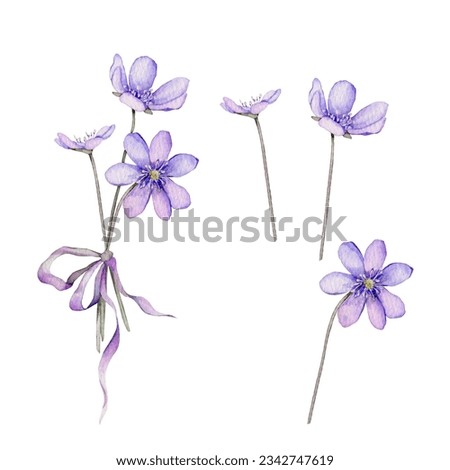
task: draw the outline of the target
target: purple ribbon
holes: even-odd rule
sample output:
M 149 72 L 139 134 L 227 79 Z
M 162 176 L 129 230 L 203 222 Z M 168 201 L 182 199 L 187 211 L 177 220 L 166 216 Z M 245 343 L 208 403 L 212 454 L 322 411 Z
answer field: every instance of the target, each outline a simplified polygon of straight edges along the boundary
M 72 295 L 69 304 L 70 308 L 75 311 L 81 311 L 86 310 L 98 303 L 101 298 L 113 309 L 116 321 L 116 329 L 110 341 L 104 350 L 98 368 L 99 380 L 104 396 L 104 401 L 100 418 L 100 423 L 106 412 L 108 403 L 108 396 L 106 384 L 106 373 L 109 363 L 119 347 L 120 339 L 120 331 L 116 307 L 107 292 L 107 274 L 109 269 L 115 285 L 121 294 L 134 300 L 144 313 L 155 316 L 173 316 L 160 313 L 144 297 L 128 294 L 123 287 L 118 273 L 116 260 L 112 252 L 108 250 L 103 253 L 84 248 L 62 247 L 52 253 L 40 266 L 38 272 L 38 277 L 41 282 L 51 285 L 61 291 L 71 288 L 80 277 L 82 277 L 75 291 Z M 51 266 L 56 259 L 66 254 L 83 257 L 94 257 L 98 259 L 87 266 L 72 273 L 65 281 L 51 273 Z M 82 306 L 86 288 L 90 280 L 96 271 L 93 297 L 87 307 Z

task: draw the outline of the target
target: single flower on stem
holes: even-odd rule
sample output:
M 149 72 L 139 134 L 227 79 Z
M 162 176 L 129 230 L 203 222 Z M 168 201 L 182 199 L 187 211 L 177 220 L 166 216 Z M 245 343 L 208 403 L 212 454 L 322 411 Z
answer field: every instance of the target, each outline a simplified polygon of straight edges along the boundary
M 172 181 L 172 178 L 183 176 L 195 169 L 198 163 L 198 159 L 190 154 L 178 154 L 168 159 L 172 144 L 171 134 L 166 131 L 160 131 L 152 140 L 149 146 L 139 133 L 131 133 L 126 136 L 124 142 L 125 149 L 134 164 L 120 163 L 114 165 L 108 169 L 105 175 L 108 182 L 114 185 L 119 186 L 134 184 L 136 186 L 123 198 L 123 205 L 125 213 L 129 218 L 136 217 L 142 213 L 152 197 L 153 203 L 156 214 L 162 219 L 169 219 L 173 209 L 185 209 L 191 204 L 190 196 L 186 189 Z
M 69 302 L 69 307 L 75 311 L 86 311 L 95 305 L 99 306 L 107 304 L 113 309 L 116 321 L 116 329 L 111 339 L 102 354 L 99 365 L 99 380 L 104 396 L 104 400 L 100 420 L 101 421 L 106 411 L 108 402 L 108 394 L 106 384 L 106 372 L 110 361 L 119 347 L 120 337 L 120 331 L 116 308 L 107 291 L 107 275 L 109 271 L 115 288 L 123 295 L 135 301 L 144 313 L 155 316 L 173 316 L 163 314 L 154 309 L 148 300 L 143 297 L 131 295 L 125 291 L 121 282 L 117 268 L 117 264 L 112 252 L 108 250 L 102 253 L 84 248 L 76 248 L 64 246 L 53 252 L 40 266 L 38 272 L 38 277 L 41 282 L 51 285 L 60 291 L 72 288 L 76 281 L 80 280 Z M 86 266 L 75 271 L 65 280 L 53 274 L 51 270 L 53 262 L 63 255 L 68 255 L 80 257 L 92 257 L 97 259 Z M 93 297 L 85 307 L 83 303 L 86 289 L 90 280 L 94 276 Z M 100 339 L 103 339 L 104 331 L 104 322 L 97 331 L 97 348 L 100 352 Z
M 221 105 L 224 110 L 231 113 L 249 117 L 254 119 L 257 129 L 259 137 L 262 154 L 263 164 L 269 208 L 271 218 L 272 234 L 273 241 L 277 241 L 277 236 L 271 189 L 269 175 L 266 152 L 261 126 L 259 120 L 259 114 L 271 104 L 275 102 L 281 94 L 281 89 L 268 91 L 266 94 L 256 97 L 252 97 L 250 101 L 238 104 L 229 98 L 223 96 L 223 101 Z
M 152 111 L 167 111 L 176 110 L 182 107 L 186 99 L 189 80 L 183 77 L 177 77 L 162 85 L 157 90 L 153 91 L 152 87 L 157 73 L 157 65 L 155 61 L 149 57 L 143 56 L 136 59 L 131 66 L 128 78 L 120 54 L 115 54 L 112 65 L 110 69 L 110 79 L 115 90 L 114 94 L 120 97 L 120 101 L 136 111 L 152 113 Z
M 105 140 L 111 136 L 115 129 L 115 125 L 111 125 L 102 127 L 99 131 L 94 131 L 90 133 L 86 133 L 84 137 L 76 137 L 72 140 L 62 133 L 58 133 L 55 142 L 63 148 L 81 152 L 89 154 L 99 145 Z
M 308 425 L 311 421 L 325 359 L 330 332 L 336 315 L 343 327 L 351 326 L 359 319 L 366 306 L 369 318 L 373 326 L 380 330 L 384 329 L 387 317 L 391 319 L 402 317 L 405 313 L 405 305 L 399 297 L 391 293 L 386 287 L 396 286 L 409 278 L 414 270 L 409 265 L 402 263 L 392 263 L 385 267 L 386 249 L 384 241 L 375 239 L 366 250 L 364 257 L 356 245 L 352 242 L 345 242 L 341 244 L 338 253 L 341 262 L 349 273 L 333 272 L 325 276 L 320 282 L 320 287 L 324 293 L 335 295 L 345 294 L 336 307 L 332 314 L 326 333 L 322 355 L 312 399 L 308 419 Z
M 344 80 L 336 82 L 331 89 L 328 98 L 328 105 L 327 105 L 320 81 L 316 78 L 309 93 L 309 102 L 311 109 L 314 114 L 313 119 L 317 121 L 321 127 L 331 133 L 331 147 L 329 167 L 322 232 L 319 256 L 319 260 L 323 259 L 326 230 L 328 223 L 329 208 L 334 161 L 335 136 L 343 136 L 349 138 L 353 135 L 369 135 L 378 133 L 383 129 L 386 119 L 388 104 L 384 102 L 375 102 L 365 107 L 352 116 L 351 111 L 356 98 L 356 89 L 353 84 Z

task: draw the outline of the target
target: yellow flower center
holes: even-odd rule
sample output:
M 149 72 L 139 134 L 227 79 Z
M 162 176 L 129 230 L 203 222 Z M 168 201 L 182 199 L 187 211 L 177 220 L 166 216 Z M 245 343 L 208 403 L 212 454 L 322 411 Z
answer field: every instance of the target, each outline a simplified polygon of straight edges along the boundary
M 150 173 L 150 179 L 155 181 L 159 179 L 160 174 L 159 171 L 155 170 L 152 170 Z
M 371 279 L 367 279 L 365 280 L 364 281 L 364 285 L 366 289 L 371 290 L 373 289 L 374 285 L 374 281 Z

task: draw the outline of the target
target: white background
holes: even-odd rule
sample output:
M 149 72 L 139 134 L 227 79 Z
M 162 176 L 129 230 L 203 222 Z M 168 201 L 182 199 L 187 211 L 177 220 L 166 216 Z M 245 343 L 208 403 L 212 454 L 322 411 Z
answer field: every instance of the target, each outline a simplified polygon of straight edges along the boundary
M 247 457 L 258 461 L 259 455 L 307 454 L 334 455 L 336 470 L 447 468 L 449 407 L 448 220 L 448 186 L 449 32 L 445 2 L 395 2 L 193 1 L 78 2 L 11 2 L 2 7 L 0 35 L 2 52 L 1 89 L 2 180 L 0 390 L 1 467 L 10 469 L 115 469 L 115 457 L 198 456 Z M 73 312 L 68 307 L 70 292 L 61 293 L 37 281 L 36 268 L 55 249 L 65 244 L 101 250 L 95 195 L 87 156 L 61 149 L 53 141 L 58 131 L 72 136 L 115 122 L 117 132 L 95 152 L 101 174 L 121 157 L 122 141 L 130 125 L 130 111 L 113 96 L 108 74 L 114 53 L 121 53 L 127 70 L 136 57 L 149 54 L 159 65 L 156 87 L 177 75 L 191 78 L 187 102 L 180 111 L 137 116 L 137 130 L 149 141 L 161 128 L 172 132 L 173 154 L 186 151 L 200 158 L 198 168 L 179 182 L 189 189 L 197 216 L 259 216 L 267 205 L 257 131 L 251 120 L 225 113 L 219 105 L 223 96 L 240 99 L 281 87 L 281 98 L 261 115 L 268 155 L 276 215 L 296 217 L 322 216 L 329 150 L 329 135 L 311 120 L 307 97 L 314 76 L 320 78 L 326 93 L 336 80 L 347 79 L 358 88 L 355 111 L 378 99 L 390 103 L 386 126 L 380 135 L 337 140 L 332 204 L 337 215 L 347 215 L 342 231 L 363 250 L 375 237 L 386 240 L 389 262 L 402 261 L 416 268 L 410 280 L 391 290 L 404 299 L 408 313 L 401 319 L 389 321 L 381 333 L 370 325 L 366 312 L 352 328 L 334 327 L 312 425 L 305 425 L 327 321 L 338 299 L 321 293 L 317 282 L 328 272 L 343 269 L 337 257 L 338 239 L 326 244 L 325 261 L 317 262 L 318 244 L 304 242 L 210 243 L 118 243 L 113 247 L 126 289 L 149 298 L 157 309 L 177 315 L 177 319 L 147 317 L 129 300 L 125 300 L 132 331 L 122 331 L 122 343 L 107 372 L 111 404 L 101 426 L 98 422 L 102 398 L 97 376 L 98 355 L 95 349 L 95 311 Z M 108 208 L 114 191 L 102 178 L 105 204 Z

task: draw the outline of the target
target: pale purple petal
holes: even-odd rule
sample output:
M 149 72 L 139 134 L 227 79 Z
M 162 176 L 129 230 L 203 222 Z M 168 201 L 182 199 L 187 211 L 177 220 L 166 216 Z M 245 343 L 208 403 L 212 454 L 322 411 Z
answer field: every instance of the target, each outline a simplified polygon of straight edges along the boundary
M 351 126 L 352 130 L 365 128 L 372 125 L 385 118 L 388 108 L 388 104 L 384 102 L 376 102 L 369 105 L 362 109 L 356 114 L 352 117 L 351 122 Z
M 138 91 L 145 91 L 151 89 L 157 72 L 157 64 L 150 58 L 145 56 L 137 58 L 133 63 L 130 70 L 129 77 L 129 82 L 131 89 Z
M 141 168 L 145 168 L 150 162 L 149 153 L 149 149 L 145 141 L 139 133 L 130 133 L 125 137 L 124 142 L 124 147 L 127 153 L 137 166 Z
M 385 312 L 386 316 L 390 318 L 397 318 L 402 317 L 405 313 L 405 306 L 402 300 L 397 296 L 391 293 L 385 288 L 381 288 L 378 297 L 383 305 Z
M 130 218 L 136 217 L 142 213 L 146 207 L 149 201 L 151 193 L 151 185 L 149 184 L 142 188 L 138 186 L 133 189 L 125 198 L 123 202 L 124 211 L 127 217 Z
M 319 126 L 325 129 L 335 136 L 343 136 L 345 133 L 345 129 L 339 124 L 335 122 L 335 121 L 328 117 L 322 117 L 319 122 Z
M 371 270 L 378 271 L 382 268 L 386 257 L 386 249 L 384 241 L 380 240 L 374 240 L 369 246 L 366 250 L 364 257 L 364 266 L 366 273 L 370 273 Z
M 153 203 L 155 211 L 158 216 L 159 217 L 164 220 L 168 220 L 171 215 L 171 206 L 169 198 L 164 190 L 154 190 L 152 194 L 153 196 Z
M 115 258 L 111 258 L 108 262 L 110 269 L 116 285 L 119 291 L 125 296 L 135 301 L 141 309 L 143 311 L 148 314 L 155 316 L 164 316 L 173 317 L 172 315 L 164 314 L 157 311 L 151 304 L 148 300 L 143 297 L 139 296 L 135 296 L 128 293 L 124 289 L 122 284 L 118 273 L 117 266 Z
M 161 131 L 156 134 L 151 143 L 149 149 L 150 161 L 153 163 L 159 162 L 163 162 L 167 159 L 170 152 L 172 146 L 172 142 L 170 133 L 166 131 Z
M 237 104 L 232 100 L 226 97 L 223 97 L 223 103 L 221 104 L 224 109 L 229 112 L 234 113 L 243 114 L 241 113 L 246 113 L 246 110 L 241 106 Z
M 359 318 L 364 308 L 365 303 L 366 299 L 363 295 L 357 296 L 352 295 L 346 300 L 343 303 L 339 308 L 337 314 L 340 324 L 344 327 L 350 326 L 356 322 Z
M 358 277 L 359 275 L 364 274 L 364 260 L 362 255 L 358 247 L 352 242 L 345 242 L 340 245 L 338 252 L 338 255 L 341 261 L 344 266 L 354 277 Z
M 54 251 L 41 265 L 38 270 L 38 277 L 41 282 L 52 285 L 52 286 L 61 291 L 70 288 L 78 277 L 82 275 L 90 266 L 77 271 L 71 275 L 67 281 L 64 280 L 52 274 L 50 271 L 52 264 L 56 259 L 63 255 L 67 254 L 85 257 L 90 256 L 99 258 L 101 254 L 92 250 L 81 248 L 73 248 L 64 246 Z
M 108 138 L 111 136 L 115 129 L 115 125 L 111 125 L 109 126 L 105 126 L 100 129 L 96 134 L 97 137 L 101 137 L 104 139 Z
M 83 148 L 87 150 L 92 150 L 94 149 L 103 142 L 104 139 L 101 137 L 94 137 L 86 140 L 83 145 Z
M 251 115 L 252 114 L 256 114 L 256 115 L 260 113 L 264 110 L 266 109 L 269 104 L 269 103 L 265 101 L 262 101 L 255 103 L 251 106 L 249 111 Z
M 102 274 L 100 288 L 101 296 L 105 301 L 114 311 L 116 320 L 116 329 L 110 341 L 106 347 L 99 362 L 98 370 L 99 380 L 104 396 L 104 401 L 100 417 L 100 422 L 101 422 L 107 410 L 108 400 L 108 395 L 106 383 L 106 374 L 108 366 L 112 358 L 118 349 L 120 342 L 120 332 L 116 309 L 114 304 L 108 295 L 106 287 L 107 270 L 105 269 Z
M 127 86 L 127 81 L 126 74 L 120 54 L 115 54 L 112 65 L 110 69 L 110 79 L 114 88 L 117 92 L 122 93 L 126 90 Z
M 352 288 L 355 283 L 354 277 L 349 274 L 338 272 L 333 272 L 323 277 L 319 284 L 323 292 L 334 295 L 339 294 L 350 292 Z
M 183 209 L 188 207 L 191 203 L 190 196 L 186 189 L 179 185 L 173 182 L 171 179 L 167 178 L 164 185 L 163 189 L 166 193 L 169 198 L 171 206 L 175 209 Z
M 120 101 L 136 111 L 141 112 L 145 111 L 146 107 L 143 102 L 128 92 L 124 93 L 120 96 Z
M 381 280 L 381 284 L 384 286 L 394 286 L 399 284 L 403 282 L 409 278 L 413 272 L 413 268 L 406 264 L 402 263 L 392 263 L 382 270 L 383 272 Z
M 55 139 L 55 142 L 62 147 L 66 149 L 80 149 L 84 146 L 75 141 L 68 138 L 65 134 L 59 133 L 57 135 L 57 139 Z
M 381 302 L 376 298 L 368 296 L 366 304 L 369 318 L 369 319 L 372 324 L 375 328 L 380 329 L 380 330 L 384 328 L 386 323 L 386 316 L 384 308 Z
M 75 311 L 81 311 L 86 310 L 99 302 L 100 296 L 100 283 L 103 272 L 106 268 L 101 260 L 92 264 L 89 269 L 85 272 L 77 288 L 71 297 L 69 304 L 70 308 Z M 83 299 L 85 292 L 86 287 L 90 279 L 94 273 L 100 265 L 102 265 L 98 272 L 96 276 L 94 287 L 94 291 L 92 299 L 86 308 L 83 305 Z
M 353 106 L 356 96 L 356 89 L 350 82 L 343 80 L 335 83 L 330 91 L 328 99 L 328 109 L 330 113 L 336 116 L 340 116 L 348 114 L 351 110 Z
M 270 104 L 271 104 L 277 100 L 281 93 L 281 89 L 276 89 L 278 90 L 273 90 L 269 91 L 262 97 L 261 101 L 266 101 Z
M 160 87 L 153 93 L 152 100 L 152 104 L 157 105 L 164 105 L 180 97 L 186 93 L 190 81 L 186 78 L 178 77 L 164 84 Z
M 369 126 L 358 129 L 348 128 L 348 133 L 354 135 L 370 135 L 379 133 L 383 128 L 385 124 L 387 118 L 383 118 L 385 119 L 382 119 L 376 123 Z
M 137 166 L 125 163 L 118 163 L 109 168 L 104 175 L 109 183 L 118 186 L 127 185 L 136 182 L 141 175 L 141 169 Z
M 322 117 L 327 114 L 326 102 L 322 88 L 321 83 L 316 77 L 313 81 L 312 87 L 309 93 L 309 102 L 311 109 L 315 116 Z
M 176 110 L 182 107 L 186 100 L 187 96 L 187 94 L 185 94 L 173 100 L 166 103 L 160 105 L 156 105 L 152 103 L 148 103 L 148 109 L 150 109 L 154 111 L 167 111 Z
M 166 166 L 164 169 L 164 174 L 169 177 L 178 177 L 183 176 L 195 169 L 198 163 L 198 159 L 190 154 L 178 154 L 169 159 Z

